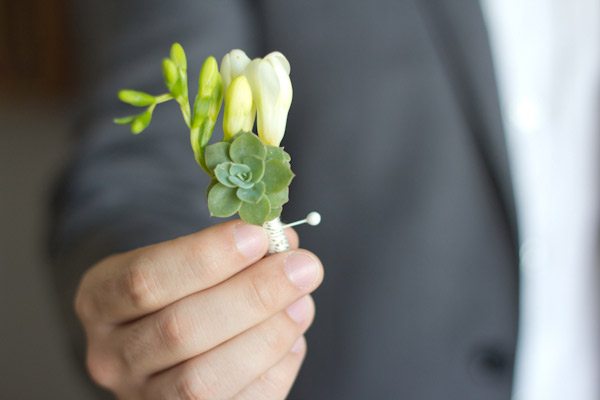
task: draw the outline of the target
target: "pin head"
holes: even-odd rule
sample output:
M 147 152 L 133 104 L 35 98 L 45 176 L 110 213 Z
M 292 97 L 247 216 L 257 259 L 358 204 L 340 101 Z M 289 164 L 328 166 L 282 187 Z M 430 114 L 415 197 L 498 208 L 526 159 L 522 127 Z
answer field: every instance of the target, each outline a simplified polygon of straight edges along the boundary
M 306 221 L 309 225 L 314 226 L 319 225 L 321 221 L 321 216 L 318 212 L 314 211 L 308 214 L 306 218 Z

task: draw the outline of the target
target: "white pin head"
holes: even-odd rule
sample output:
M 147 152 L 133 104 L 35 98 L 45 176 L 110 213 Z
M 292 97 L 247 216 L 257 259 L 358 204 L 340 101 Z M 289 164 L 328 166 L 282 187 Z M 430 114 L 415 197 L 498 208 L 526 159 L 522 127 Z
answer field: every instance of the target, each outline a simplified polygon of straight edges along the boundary
M 311 212 L 307 215 L 306 220 L 307 223 L 312 226 L 316 226 L 320 224 L 321 220 L 321 216 L 318 212 L 314 211 L 312 212 Z
M 284 225 L 283 228 L 287 228 L 299 225 L 306 223 L 312 226 L 315 226 L 320 224 L 321 220 L 321 216 L 318 212 L 314 211 L 308 214 L 305 219 L 297 221 Z

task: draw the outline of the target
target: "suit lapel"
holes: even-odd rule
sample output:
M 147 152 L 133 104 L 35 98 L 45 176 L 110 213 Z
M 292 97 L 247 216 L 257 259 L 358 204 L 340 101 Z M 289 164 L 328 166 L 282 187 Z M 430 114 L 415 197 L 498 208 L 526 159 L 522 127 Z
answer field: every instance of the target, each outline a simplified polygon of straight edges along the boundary
M 477 146 L 480 150 L 487 170 L 494 184 L 495 189 L 502 202 L 502 206 L 515 246 L 518 244 L 515 207 L 506 146 L 491 53 L 486 29 L 478 0 L 449 1 L 439 0 L 415 0 L 427 23 L 434 44 L 447 71 L 450 82 Z

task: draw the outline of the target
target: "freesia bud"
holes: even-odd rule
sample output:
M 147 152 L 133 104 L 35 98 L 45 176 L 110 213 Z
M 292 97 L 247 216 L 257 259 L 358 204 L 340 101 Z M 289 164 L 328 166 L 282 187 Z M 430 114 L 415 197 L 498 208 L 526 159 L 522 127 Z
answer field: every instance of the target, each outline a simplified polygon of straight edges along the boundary
M 209 141 L 213 131 L 221 107 L 223 90 L 221 74 L 220 76 L 217 63 L 214 57 L 210 56 L 204 62 L 200 73 L 199 80 L 198 92 L 194 102 L 193 115 L 191 126 L 191 141 L 194 152 L 199 161 L 201 158 L 201 150 Z
M 182 46 L 178 43 L 174 43 L 171 48 L 170 55 L 170 57 L 175 64 L 184 71 L 187 71 L 187 60 L 185 52 Z
M 232 50 L 223 57 L 221 64 L 221 74 L 223 78 L 224 90 L 226 90 L 231 83 L 237 76 L 242 75 L 245 69 L 250 62 L 249 58 L 244 51 L 237 49 Z
M 170 92 L 172 90 L 176 83 L 179 78 L 179 73 L 176 65 L 171 59 L 167 58 L 163 60 L 163 75 L 165 83 Z
M 257 128 L 259 136 L 266 145 L 279 146 L 285 132 L 287 117 L 291 103 L 293 94 L 291 82 L 289 77 L 290 69 L 289 63 L 283 54 L 276 52 L 272 52 L 263 59 L 253 59 L 244 72 L 252 89 L 253 98 L 257 109 Z
M 225 94 L 225 104 L 223 122 L 224 139 L 229 140 L 240 132 L 251 132 L 254 122 L 255 110 L 253 102 L 252 92 L 246 76 L 241 75 L 233 79 Z

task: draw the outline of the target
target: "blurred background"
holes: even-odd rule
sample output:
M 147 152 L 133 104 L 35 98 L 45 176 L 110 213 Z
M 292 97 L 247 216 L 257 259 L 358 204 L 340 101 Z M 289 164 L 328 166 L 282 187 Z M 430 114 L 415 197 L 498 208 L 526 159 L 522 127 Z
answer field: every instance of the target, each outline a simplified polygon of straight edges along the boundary
M 82 373 L 74 361 L 55 300 L 55 294 L 47 267 L 45 248 L 45 235 L 48 221 L 47 210 L 52 186 L 68 153 L 70 106 L 75 96 L 74 78 L 71 72 L 70 41 L 66 0 L 0 0 L 0 222 L 0 398 L 13 400 L 30 399 L 91 399 Z

